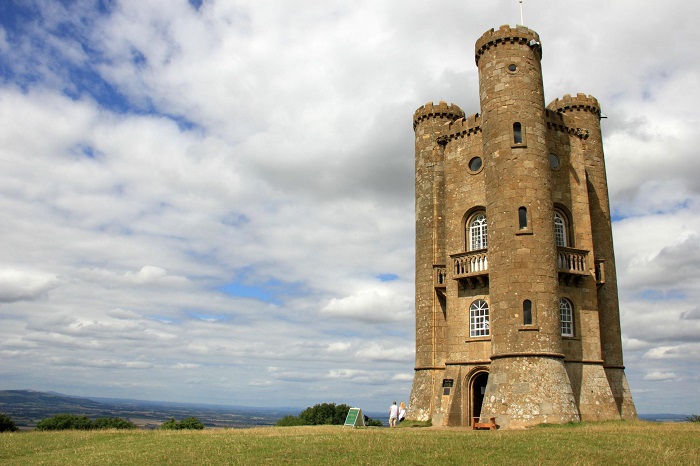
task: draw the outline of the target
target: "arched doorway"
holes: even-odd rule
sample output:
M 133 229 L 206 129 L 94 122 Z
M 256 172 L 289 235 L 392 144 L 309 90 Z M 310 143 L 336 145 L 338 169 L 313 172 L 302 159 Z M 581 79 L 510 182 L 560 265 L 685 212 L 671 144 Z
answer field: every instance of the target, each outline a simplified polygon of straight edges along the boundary
M 473 374 L 470 380 L 470 391 L 469 389 L 470 403 L 468 425 L 472 424 L 474 418 L 480 416 L 482 406 L 487 383 L 488 381 L 488 371 L 482 370 Z

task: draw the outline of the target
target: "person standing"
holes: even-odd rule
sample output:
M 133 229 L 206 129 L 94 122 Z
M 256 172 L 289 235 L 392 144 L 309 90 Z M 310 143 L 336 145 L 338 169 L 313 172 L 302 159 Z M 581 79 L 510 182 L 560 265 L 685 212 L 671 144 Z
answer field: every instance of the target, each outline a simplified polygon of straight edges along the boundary
M 398 423 L 400 423 L 405 419 L 406 415 L 406 411 L 407 409 L 405 403 L 402 401 L 400 404 L 398 412 Z
M 396 403 L 396 401 L 394 401 L 389 410 L 389 423 L 390 427 L 396 427 L 396 425 L 398 417 L 398 411 L 399 413 L 398 407 Z

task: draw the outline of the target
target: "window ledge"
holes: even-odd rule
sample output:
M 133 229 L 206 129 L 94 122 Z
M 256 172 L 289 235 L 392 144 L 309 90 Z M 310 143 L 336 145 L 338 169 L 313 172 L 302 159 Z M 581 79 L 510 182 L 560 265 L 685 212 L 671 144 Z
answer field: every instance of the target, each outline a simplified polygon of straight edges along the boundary
M 478 337 L 469 337 L 469 339 L 464 341 L 466 342 L 465 343 L 477 342 L 484 341 L 491 341 L 491 336 L 482 336 Z
M 539 329 L 540 329 L 538 325 L 522 325 L 517 327 L 518 331 L 539 331 Z

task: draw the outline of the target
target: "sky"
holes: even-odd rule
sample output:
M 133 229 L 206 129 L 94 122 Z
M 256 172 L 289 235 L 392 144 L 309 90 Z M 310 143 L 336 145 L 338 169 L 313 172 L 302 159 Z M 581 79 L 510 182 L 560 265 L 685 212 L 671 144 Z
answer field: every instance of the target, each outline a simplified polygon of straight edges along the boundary
M 50 390 L 75 395 L 271 407 L 305 407 L 324 402 L 342 403 L 382 412 L 395 400 L 409 400 L 414 364 L 414 158 L 412 114 L 421 105 L 442 100 L 459 105 L 467 114 L 480 112 L 474 43 L 486 30 L 522 21 L 518 1 L 296 0 L 2 0 L 0 12 L 0 389 Z M 639 413 L 700 413 L 700 159 L 698 152 L 700 64 L 694 18 L 700 17 L 700 3 L 688 0 L 643 3 L 630 0 L 573 2 L 523 1 L 523 23 L 541 35 L 546 103 L 566 94 L 589 93 L 600 101 L 615 243 L 626 375 Z

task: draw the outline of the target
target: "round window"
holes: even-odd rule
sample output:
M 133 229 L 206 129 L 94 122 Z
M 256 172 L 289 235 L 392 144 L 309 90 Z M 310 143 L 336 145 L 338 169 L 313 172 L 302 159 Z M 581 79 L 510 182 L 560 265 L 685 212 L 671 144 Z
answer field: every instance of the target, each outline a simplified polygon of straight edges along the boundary
M 475 157 L 471 159 L 469 163 L 469 167 L 470 171 L 474 172 L 478 172 L 482 167 L 482 159 L 479 157 Z
M 549 157 L 549 162 L 551 169 L 555 169 L 559 168 L 560 164 L 560 161 L 558 156 L 550 152 Z
M 515 72 L 517 68 L 515 64 L 511 64 L 509 65 L 508 66 L 508 70 L 511 72 Z

